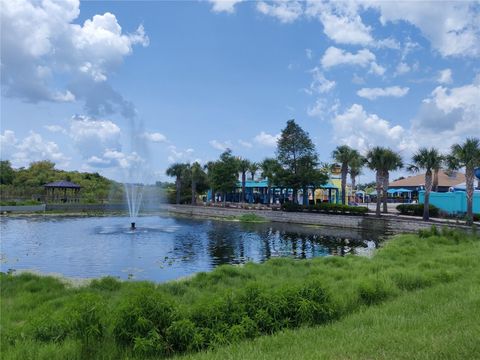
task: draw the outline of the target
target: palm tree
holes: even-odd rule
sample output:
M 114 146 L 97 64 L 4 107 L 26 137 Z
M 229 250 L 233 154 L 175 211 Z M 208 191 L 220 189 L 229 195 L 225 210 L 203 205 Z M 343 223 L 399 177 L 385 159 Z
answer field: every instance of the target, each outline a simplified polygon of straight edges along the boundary
M 475 168 L 480 166 L 480 139 L 476 138 L 467 138 L 464 144 L 452 144 L 451 153 L 447 159 L 448 165 L 450 169 L 457 169 L 465 167 L 467 204 L 467 225 L 473 225 L 473 203 Z
M 382 199 L 383 205 L 383 212 L 388 213 L 387 202 L 387 192 L 389 180 L 389 171 L 397 170 L 403 167 L 403 163 L 401 157 L 396 153 L 390 149 L 377 146 L 371 149 L 366 156 L 366 163 L 369 168 L 376 171 L 376 188 L 377 192 L 376 215 L 380 217 L 380 199 Z
M 252 181 L 255 180 L 255 176 L 256 172 L 260 169 L 260 165 L 256 162 L 251 162 L 249 167 L 248 170 L 249 171 L 251 175 L 251 179 Z
M 341 198 L 342 204 L 346 204 L 346 182 L 348 173 L 349 165 L 352 161 L 360 156 L 357 150 L 355 150 L 346 145 L 341 145 L 336 148 L 332 153 L 332 158 L 337 162 L 341 164 Z
M 352 191 L 355 192 L 356 188 L 356 179 L 361 173 L 361 171 L 365 163 L 365 158 L 359 154 L 358 153 L 358 157 L 356 157 L 350 162 L 349 171 L 352 187 Z
M 216 202 L 216 190 L 214 186 L 214 181 L 213 177 L 214 173 L 214 169 L 216 165 L 216 162 L 212 161 L 208 161 L 204 166 L 204 171 L 207 171 L 207 176 L 208 182 L 210 186 L 211 196 L 211 202 L 214 203 Z
M 412 160 L 413 164 L 409 165 L 407 168 L 409 171 L 416 172 L 420 171 L 420 169 L 424 169 L 426 171 L 425 176 L 425 195 L 423 215 L 423 220 L 428 222 L 429 218 L 429 199 L 433 184 L 432 181 L 432 173 L 438 172 L 442 165 L 444 158 L 438 151 L 437 149 L 433 148 L 429 149 L 424 147 L 420 149 L 413 155 Z M 438 179 L 437 182 L 438 185 Z
M 173 163 L 166 171 L 166 175 L 171 177 L 175 177 L 176 193 L 176 204 L 180 204 L 181 190 L 181 182 L 186 170 L 187 170 L 188 164 L 178 163 Z
M 205 176 L 204 172 L 201 165 L 197 162 L 194 162 L 190 167 L 189 165 L 189 169 L 191 180 L 191 189 L 192 193 L 191 202 L 192 205 L 196 205 L 196 191 L 198 182 Z
M 246 179 L 246 174 L 249 170 L 251 163 L 249 160 L 245 159 L 239 158 L 237 163 L 238 169 L 242 176 L 242 202 L 245 202 L 245 197 Z
M 274 178 L 277 171 L 280 166 L 276 159 L 270 158 L 265 158 L 260 165 L 262 172 L 261 176 L 265 179 L 265 177 L 268 181 L 268 182 L 267 188 L 268 200 L 269 205 L 271 200 L 270 196 L 270 193 L 271 187 L 273 184 Z

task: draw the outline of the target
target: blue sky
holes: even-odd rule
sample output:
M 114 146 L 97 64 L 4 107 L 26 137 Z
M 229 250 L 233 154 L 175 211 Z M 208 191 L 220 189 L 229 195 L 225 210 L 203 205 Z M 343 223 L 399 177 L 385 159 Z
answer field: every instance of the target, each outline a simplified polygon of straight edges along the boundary
M 480 136 L 480 2 L 279 2 L 208 1 L 174 2 L 149 1 L 139 2 L 52 1 L 16 0 L 2 3 L 1 62 L 1 158 L 11 160 L 16 168 L 41 159 L 51 159 L 59 168 L 98 172 L 121 181 L 129 169 L 148 169 L 147 181 L 166 180 L 164 171 L 173 162 L 213 160 L 228 146 L 237 155 L 258 161 L 274 155 L 276 138 L 288 119 L 295 118 L 312 136 L 322 161 L 330 161 L 330 153 L 338 144 L 347 144 L 364 152 L 374 145 L 388 146 L 401 153 L 406 162 L 419 145 L 435 146 L 446 152 L 452 143 L 463 141 L 468 136 Z M 366 170 L 362 180 L 372 180 L 372 175 Z

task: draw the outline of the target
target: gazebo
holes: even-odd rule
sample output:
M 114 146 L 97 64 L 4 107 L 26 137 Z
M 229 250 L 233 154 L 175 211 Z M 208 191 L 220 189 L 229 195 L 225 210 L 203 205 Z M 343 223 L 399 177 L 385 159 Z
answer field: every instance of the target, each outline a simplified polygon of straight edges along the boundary
M 46 192 L 45 202 L 61 202 L 65 203 L 70 202 L 79 202 L 80 198 L 79 194 L 81 189 L 81 186 L 72 182 L 64 180 L 53 182 L 43 185 Z

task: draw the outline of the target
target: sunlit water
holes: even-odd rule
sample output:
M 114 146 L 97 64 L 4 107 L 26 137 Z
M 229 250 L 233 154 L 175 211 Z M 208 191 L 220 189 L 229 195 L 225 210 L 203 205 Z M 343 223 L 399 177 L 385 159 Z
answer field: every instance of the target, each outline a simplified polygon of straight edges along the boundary
M 260 262 L 273 257 L 311 258 L 320 256 L 353 254 L 369 255 L 383 235 L 365 230 L 346 230 L 335 228 L 298 226 L 289 224 L 245 224 L 233 222 L 150 216 L 137 218 L 137 230 L 131 232 L 129 217 L 5 217 L 0 219 L 1 271 L 35 270 L 44 273 L 54 273 L 75 278 L 95 278 L 109 275 L 124 279 L 149 280 L 160 282 L 183 277 L 202 271 L 208 271 L 221 264 L 242 264 L 249 261 Z

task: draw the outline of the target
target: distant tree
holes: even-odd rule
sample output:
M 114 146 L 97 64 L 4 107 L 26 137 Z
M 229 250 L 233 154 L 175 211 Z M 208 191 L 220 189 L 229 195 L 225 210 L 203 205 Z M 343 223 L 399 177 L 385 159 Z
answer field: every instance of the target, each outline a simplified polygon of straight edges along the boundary
M 303 189 L 304 199 L 304 203 L 307 197 L 307 187 L 313 184 L 318 185 L 326 182 L 325 174 L 318 169 L 318 156 L 315 150 L 315 146 L 311 140 L 308 133 L 301 128 L 294 120 L 288 120 L 286 126 L 283 130 L 277 144 L 277 160 L 281 166 L 281 170 L 277 176 L 278 181 L 285 186 L 293 189 L 293 201 L 297 203 L 297 194 L 299 189 Z
M 357 152 L 357 156 L 353 157 L 351 160 L 349 167 L 349 172 L 351 180 L 352 186 L 352 191 L 355 192 L 356 190 L 356 181 L 357 177 L 361 174 L 362 168 L 364 167 L 365 163 L 365 158 L 362 156 Z
M 242 197 L 242 202 L 245 202 L 246 182 L 246 175 L 249 170 L 251 165 L 250 161 L 246 159 L 238 158 L 236 162 L 238 168 L 238 172 L 242 173 L 241 174 Z
M 387 193 L 389 181 L 389 171 L 397 170 L 403 167 L 403 163 L 401 157 L 396 153 L 390 149 L 377 146 L 371 149 L 366 156 L 367 166 L 372 170 L 376 171 L 376 188 L 377 192 L 376 215 L 380 218 L 380 202 L 383 201 L 383 212 L 388 213 L 387 202 Z
M 451 153 L 447 158 L 448 167 L 453 170 L 465 167 L 466 185 L 467 207 L 467 225 L 473 225 L 473 196 L 474 192 L 475 168 L 480 166 L 480 139 L 476 138 L 467 138 L 463 144 L 454 144 L 451 149 Z
M 341 200 L 342 204 L 346 204 L 346 186 L 347 176 L 349 171 L 349 167 L 352 162 L 361 157 L 357 150 L 353 149 L 346 145 L 341 145 L 336 148 L 332 153 L 332 158 L 341 165 Z
M 207 176 L 202 167 L 198 162 L 194 162 L 193 164 L 188 167 L 188 171 L 189 179 L 191 186 L 191 201 L 192 205 L 196 205 L 197 190 L 202 190 L 209 187 L 207 185 L 207 179 L 206 181 Z
M 10 161 L 6 160 L 2 160 L 4 161 L 0 161 L 0 184 L 5 185 L 9 185 L 13 183 L 15 176 L 15 172 L 11 165 Z
M 413 155 L 412 159 L 412 163 L 406 168 L 412 172 L 417 172 L 423 169 L 426 171 L 425 176 L 425 196 L 424 201 L 423 220 L 428 222 L 429 218 L 429 203 L 430 193 L 432 189 L 432 176 L 433 172 L 438 171 L 441 167 L 444 160 L 444 157 L 440 154 L 438 150 L 432 147 L 431 149 L 425 148 L 421 148 Z
M 224 206 L 226 202 L 226 197 L 227 193 L 231 192 L 237 185 L 238 173 L 238 167 L 237 160 L 232 154 L 231 150 L 227 149 L 225 152 L 220 155 L 220 159 L 212 163 L 210 163 L 208 177 L 213 189 L 217 190 L 222 191 Z
M 280 173 L 281 167 L 277 160 L 273 158 L 266 158 L 261 162 L 260 166 L 262 170 L 261 174 L 262 178 L 267 179 L 267 185 L 268 203 L 270 203 L 270 193 L 271 187 L 275 181 L 275 177 Z
M 256 172 L 260 169 L 260 164 L 259 164 L 256 162 L 251 162 L 248 171 L 249 171 L 251 175 L 251 179 L 252 181 L 255 180 L 255 176 Z
M 25 185 L 30 186 L 41 186 L 47 183 L 51 182 L 55 180 L 63 180 L 56 178 L 55 163 L 48 160 L 44 160 L 42 161 L 32 162 L 29 167 L 26 171 L 26 178 Z
M 182 178 L 184 177 L 186 170 L 187 172 L 188 165 L 183 163 L 173 163 L 166 171 L 166 175 L 171 177 L 175 177 L 176 195 L 176 204 L 180 204 L 181 194 L 182 182 Z

